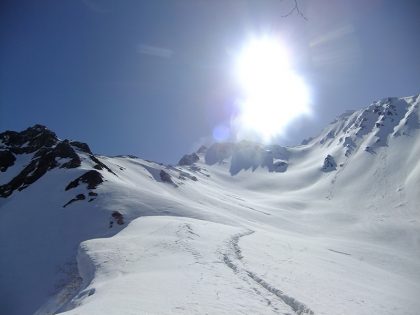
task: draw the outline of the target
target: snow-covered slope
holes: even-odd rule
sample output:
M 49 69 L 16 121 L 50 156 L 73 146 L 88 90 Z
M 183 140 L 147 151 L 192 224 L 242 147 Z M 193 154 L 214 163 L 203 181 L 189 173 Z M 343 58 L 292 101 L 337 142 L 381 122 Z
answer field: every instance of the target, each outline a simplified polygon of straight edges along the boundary
M 365 109 L 341 115 L 318 136 L 297 147 L 266 146 L 250 142 L 214 144 L 182 158 L 178 166 L 168 166 L 129 156 L 109 157 L 93 155 L 86 144 L 73 141 L 61 141 L 50 131 L 38 125 L 19 133 L 7 132 L 0 135 L 0 232 L 1 247 L 0 266 L 0 314 L 17 314 L 255 314 L 417 314 L 420 306 L 420 165 L 419 96 L 403 98 L 389 98 L 374 103 Z

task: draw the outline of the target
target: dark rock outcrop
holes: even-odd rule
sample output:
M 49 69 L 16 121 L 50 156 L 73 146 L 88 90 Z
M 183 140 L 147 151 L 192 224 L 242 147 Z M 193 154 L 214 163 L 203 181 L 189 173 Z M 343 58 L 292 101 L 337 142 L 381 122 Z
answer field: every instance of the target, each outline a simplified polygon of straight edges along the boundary
M 277 161 L 272 164 L 272 169 L 269 171 L 278 172 L 276 173 L 281 173 L 286 172 L 288 167 L 288 163 L 284 161 Z
M 13 153 L 8 150 L 0 150 L 0 172 L 5 172 L 9 167 L 13 166 L 16 159 L 16 158 L 13 154 Z
M 306 145 L 312 141 L 314 139 L 311 137 L 304 139 L 301 141 L 301 145 Z
M 159 174 L 160 178 L 162 181 L 163 182 L 169 183 L 175 185 L 176 187 L 176 184 L 174 183 L 170 174 L 163 170 L 161 170 Z
M 92 153 L 89 146 L 85 143 L 77 141 L 71 141 L 70 144 L 71 145 L 77 148 L 83 152 L 90 154 L 92 154 Z
M 178 163 L 178 165 L 183 166 L 191 165 L 199 161 L 199 156 L 195 153 L 191 153 L 193 154 L 187 154 L 182 157 Z
M 244 170 L 249 170 L 254 171 L 260 167 L 266 167 L 269 172 L 274 172 L 281 173 L 286 171 L 288 166 L 287 160 L 289 156 L 289 153 L 286 148 L 276 145 L 265 146 L 260 144 L 247 141 L 242 141 L 242 142 L 235 144 L 232 155 L 230 167 L 230 171 L 231 175 L 235 175 Z
M 322 169 L 324 172 L 328 172 L 336 170 L 337 165 L 334 159 L 331 155 L 326 155 L 328 156 L 324 159 L 324 163 L 323 164 Z
M 178 163 L 179 166 L 188 165 L 190 170 L 198 172 L 202 169 L 193 164 L 200 159 L 200 154 L 204 154 L 204 160 L 207 165 L 222 164 L 230 164 L 229 172 L 233 176 L 244 170 L 249 170 L 254 171 L 260 167 L 266 167 L 269 172 L 275 172 L 279 173 L 287 171 L 288 165 L 288 160 L 291 152 L 285 147 L 278 145 L 266 145 L 244 140 L 237 143 L 224 142 L 212 144 L 209 148 L 202 146 L 196 153 L 184 155 Z
M 72 203 L 76 201 L 85 200 L 86 198 L 87 197 L 83 194 L 79 194 L 77 195 L 76 196 L 76 197 L 72 199 L 64 205 L 63 206 L 64 208 Z
M 58 158 L 70 158 L 71 160 L 61 165 L 60 168 L 75 168 L 81 165 L 81 160 L 80 158 L 75 151 L 71 146 L 68 141 L 69 140 L 65 140 L 63 141 L 58 143 L 54 149 L 53 150 L 53 154 Z
M 261 165 L 265 162 L 270 159 L 272 153 L 267 153 L 260 145 L 255 143 L 246 141 L 242 141 L 234 146 L 229 170 L 231 175 L 237 175 L 241 170 L 250 170 L 254 171 Z
M 179 172 L 179 174 L 178 178 L 182 180 L 186 180 L 189 179 L 193 181 L 198 181 L 197 177 L 190 174 L 191 173 L 185 172 L 177 169 L 173 169 Z
M 0 140 L 4 146 L 8 147 L 10 151 L 16 154 L 28 153 L 32 153 L 44 147 L 50 148 L 56 144 L 58 140 L 55 133 L 49 130 L 44 126 L 37 124 L 21 132 L 11 131 L 6 131 L 0 134 Z
M 82 161 L 79 155 L 84 153 L 88 154 L 91 160 L 95 163 L 94 168 L 98 170 L 106 170 L 116 175 L 110 168 L 93 155 L 88 145 L 77 141 L 61 140 L 57 138 L 56 134 L 45 127 L 41 125 L 35 125 L 21 132 L 11 131 L 6 131 L 0 134 L 0 171 L 4 172 L 15 163 L 17 157 L 21 154 L 33 154 L 31 161 L 18 172 L 8 183 L 0 186 L 0 197 L 8 197 L 16 190 L 22 190 L 35 182 L 48 171 L 57 168 L 65 168 L 70 169 L 80 167 Z M 85 174 L 68 185 L 67 189 L 73 185 L 78 185 L 79 181 L 86 182 L 88 186 L 93 188 L 103 181 L 99 172 L 93 171 Z
M 207 149 L 205 156 L 205 163 L 209 165 L 212 165 L 217 163 L 221 163 L 223 160 L 228 158 L 232 156 L 233 151 L 234 147 L 234 144 L 230 143 L 215 143 Z
M 7 197 L 12 194 L 16 190 L 20 191 L 24 189 L 34 182 L 47 172 L 49 168 L 55 167 L 55 161 L 51 155 L 47 155 L 42 158 L 40 158 L 30 161 L 32 162 L 28 165 L 16 176 L 8 183 L 0 186 L 0 197 Z
M 97 158 L 92 154 L 89 156 L 92 161 L 96 163 L 94 167 L 95 169 L 100 170 L 106 169 L 109 172 L 115 175 L 116 175 L 112 170 Z
M 79 177 L 72 181 L 67 185 L 65 189 L 66 191 L 73 188 L 78 187 L 80 183 L 84 183 L 87 184 L 87 188 L 90 189 L 94 189 L 100 184 L 103 182 L 103 178 L 101 174 L 98 171 L 94 170 L 90 170 Z
M 122 214 L 118 211 L 114 211 L 112 214 L 113 219 L 115 220 L 118 225 L 123 225 L 124 223 L 124 218 Z
M 197 153 L 199 154 L 203 154 L 207 152 L 207 147 L 203 145 L 197 150 L 196 154 Z
M 13 193 L 13 191 L 17 190 L 21 191 L 36 181 L 41 177 L 49 170 L 53 169 L 59 166 L 57 159 L 65 158 L 69 158 L 70 160 L 62 164 L 59 168 L 75 168 L 81 165 L 81 161 L 79 157 L 75 152 L 73 148 L 69 145 L 68 141 L 63 141 L 58 143 L 55 147 L 41 147 L 34 155 L 30 163 L 8 183 L 0 186 L 0 197 L 7 197 Z

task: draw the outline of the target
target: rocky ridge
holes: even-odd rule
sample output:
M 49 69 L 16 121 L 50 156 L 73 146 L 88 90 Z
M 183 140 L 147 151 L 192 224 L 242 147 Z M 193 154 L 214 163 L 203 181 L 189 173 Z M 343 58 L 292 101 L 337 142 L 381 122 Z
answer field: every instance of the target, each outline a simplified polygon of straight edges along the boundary
M 322 131 L 319 136 L 305 140 L 300 147 L 309 150 L 319 147 L 328 153 L 319 162 L 319 170 L 325 172 L 337 171 L 337 166 L 342 166 L 350 156 L 361 149 L 368 153 L 374 154 L 376 149 L 381 146 L 387 146 L 391 137 L 409 136 L 413 129 L 419 129 L 419 111 L 420 95 L 402 98 L 387 98 L 374 102 L 366 108 L 358 111 L 349 111 L 341 115 Z M 64 186 L 65 191 L 86 183 L 88 190 L 92 191 L 105 180 L 101 172 L 105 171 L 116 176 L 118 175 L 98 157 L 93 154 L 87 144 L 82 142 L 58 139 L 55 133 L 41 125 L 36 125 L 21 132 L 7 131 L 0 133 L 0 175 L 15 166 L 17 156 L 27 155 L 30 163 L 22 166 L 8 182 L 2 182 L 0 176 L 0 197 L 8 197 L 16 191 L 22 191 L 52 169 L 74 169 L 80 167 L 83 159 L 90 160 L 91 168 Z M 160 164 L 157 169 L 144 165 L 156 181 L 179 187 L 183 180 L 189 179 L 194 181 L 198 179 L 183 169 L 193 172 L 203 172 L 196 162 L 202 162 L 208 165 L 227 165 L 229 172 L 232 176 L 247 170 L 254 171 L 258 168 L 266 169 L 269 173 L 282 173 L 288 170 L 290 157 L 294 154 L 293 148 L 276 145 L 265 145 L 248 141 L 243 141 L 236 143 L 227 142 L 215 143 L 208 147 L 202 146 L 195 152 L 183 156 L 176 167 Z M 126 156 L 131 159 L 138 159 L 133 156 Z M 93 201 L 95 197 L 88 200 Z
M 18 156 L 25 155 L 28 159 L 28 164 L 20 165 L 16 165 L 12 176 L 9 181 L 4 182 L 0 187 L 0 197 L 4 198 L 11 195 L 16 191 L 22 191 L 38 180 L 49 171 L 57 168 L 62 169 L 72 169 L 79 168 L 82 163 L 82 159 L 89 159 L 93 166 L 93 170 L 89 170 L 75 180 L 66 185 L 66 190 L 76 187 L 81 182 L 86 183 L 89 190 L 95 189 L 97 185 L 103 181 L 102 176 L 99 171 L 106 170 L 114 174 L 106 165 L 93 155 L 88 145 L 79 141 L 61 140 L 56 136 L 56 134 L 44 126 L 37 124 L 21 132 L 11 131 L 6 131 L 0 134 L 0 171 L 3 173 L 14 167 Z M 84 200 L 84 198 L 75 196 L 77 200 Z

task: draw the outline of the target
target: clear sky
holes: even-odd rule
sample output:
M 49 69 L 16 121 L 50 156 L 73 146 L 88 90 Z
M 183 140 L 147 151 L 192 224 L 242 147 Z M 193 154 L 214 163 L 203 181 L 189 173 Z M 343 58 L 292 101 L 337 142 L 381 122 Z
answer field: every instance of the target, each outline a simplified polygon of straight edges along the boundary
M 300 143 L 303 138 L 315 135 L 333 118 L 347 109 L 357 109 L 369 105 L 373 100 L 389 96 L 406 96 L 420 93 L 420 1 L 340 0 L 299 0 L 298 4 L 307 21 L 295 12 L 283 18 L 295 4 L 293 0 L 252 1 L 238 0 L 179 0 L 131 1 L 89 0 L 37 1 L 1 0 L 0 5 L 0 129 L 20 130 L 36 123 L 45 124 L 61 137 L 87 142 L 95 153 L 110 155 L 131 154 L 158 161 L 173 163 L 204 140 L 209 140 L 217 126 L 228 126 L 238 94 L 237 85 L 232 75 L 234 56 L 251 35 L 274 34 L 281 37 L 293 54 L 294 65 L 310 88 L 313 114 L 293 122 L 277 143 L 288 145 Z

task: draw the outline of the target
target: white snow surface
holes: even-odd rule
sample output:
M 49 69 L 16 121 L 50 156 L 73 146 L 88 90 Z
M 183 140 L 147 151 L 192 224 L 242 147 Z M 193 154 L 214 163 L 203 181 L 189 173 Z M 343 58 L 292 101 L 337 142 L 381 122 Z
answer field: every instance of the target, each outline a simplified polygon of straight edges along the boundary
M 358 314 L 420 314 L 420 158 L 419 96 L 381 100 L 360 111 L 350 112 L 338 118 L 319 135 L 303 145 L 291 148 L 272 148 L 273 159 L 288 162 L 287 171 L 270 173 L 262 161 L 266 147 L 242 142 L 216 163 L 207 166 L 203 153 L 193 166 L 171 167 L 133 157 L 97 157 L 117 174 L 103 170 L 104 181 L 95 191 L 99 195 L 91 202 L 83 200 L 61 207 L 77 194 L 86 192 L 86 185 L 65 191 L 66 184 L 93 167 L 86 157 L 79 169 L 53 169 L 26 189 L 0 200 L 0 313 L 13 315 L 38 314 L 94 315 L 99 314 Z M 19 167 L 29 161 L 23 154 L 6 173 L 0 175 L 1 182 Z M 337 165 L 336 171 L 323 172 L 322 167 L 327 155 L 332 155 Z M 117 225 L 110 214 L 118 210 L 124 217 L 124 225 Z M 162 182 L 160 175 L 161 169 L 171 175 L 173 183 Z M 245 158 L 233 158 L 236 152 L 248 152 Z

